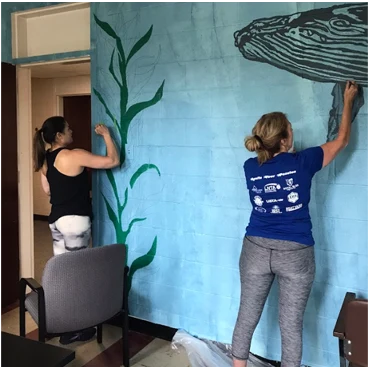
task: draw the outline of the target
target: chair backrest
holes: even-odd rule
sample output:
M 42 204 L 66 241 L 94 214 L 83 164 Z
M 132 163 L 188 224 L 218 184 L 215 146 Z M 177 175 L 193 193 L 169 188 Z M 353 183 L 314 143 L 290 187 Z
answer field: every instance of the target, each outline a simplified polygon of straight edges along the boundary
M 60 333 L 78 330 L 97 325 L 109 319 L 122 310 L 123 302 L 124 271 L 126 260 L 126 246 L 121 244 L 116 244 L 99 247 L 84 249 L 55 256 L 48 261 L 44 270 L 42 281 L 45 294 L 46 318 L 46 329 L 48 333 Z
M 358 366 L 367 367 L 368 365 L 368 301 L 366 300 L 357 299 L 348 303 L 345 309 L 345 314 L 344 318 L 345 328 L 346 359 Z

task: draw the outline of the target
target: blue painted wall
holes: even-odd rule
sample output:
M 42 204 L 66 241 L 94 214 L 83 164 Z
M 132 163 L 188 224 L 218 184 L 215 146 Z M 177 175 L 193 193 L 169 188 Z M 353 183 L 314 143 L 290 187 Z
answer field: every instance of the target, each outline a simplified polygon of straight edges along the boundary
M 245 187 L 242 164 L 251 155 L 243 148 L 243 140 L 262 113 L 277 110 L 285 111 L 293 124 L 298 149 L 324 143 L 327 131 L 328 116 L 332 103 L 332 84 L 314 83 L 267 65 L 244 60 L 233 44 L 233 33 L 257 18 L 291 13 L 329 5 L 313 3 L 275 3 L 271 4 L 251 3 L 114 4 L 98 4 L 95 9 L 98 17 L 107 22 L 122 36 L 126 53 L 153 24 L 153 35 L 148 43 L 133 60 L 128 72 L 130 87 L 134 92 L 135 102 L 152 97 L 162 80 L 166 80 L 162 101 L 144 111 L 131 125 L 127 142 L 134 156 L 127 159 L 127 167 L 116 175 L 121 197 L 133 172 L 144 162 L 156 164 L 162 173 L 160 178 L 155 173 L 145 174 L 130 195 L 125 221 L 135 217 L 147 217 L 146 221 L 135 224 L 128 238 L 130 258 L 134 259 L 148 251 L 154 237 L 158 236 L 157 253 L 151 265 L 137 272 L 133 279 L 130 307 L 135 316 L 165 325 L 184 328 L 194 335 L 230 343 L 239 301 L 238 260 L 245 228 L 250 214 L 250 206 Z M 316 242 L 317 276 L 307 310 L 304 337 L 304 364 L 338 366 L 337 342 L 331 334 L 346 290 L 351 290 L 367 296 L 367 105 L 353 126 L 353 136 L 350 146 L 332 165 L 317 175 L 313 188 L 311 208 Z M 119 113 L 118 96 L 115 82 L 109 75 L 108 68 L 114 43 L 101 29 L 92 25 L 94 85 L 103 93 L 115 114 Z M 271 359 L 280 359 L 280 342 L 277 312 L 277 288 L 274 287 L 255 335 L 251 351 Z M 100 244 L 115 242 L 115 233 L 100 196 L 95 239 Z M 114 197 L 105 175 L 98 175 L 98 187 L 114 205 Z M 95 120 L 110 121 L 95 97 L 93 115 Z M 101 142 L 96 141 L 96 146 L 103 152 Z
M 132 59 L 128 70 L 129 104 L 151 99 L 164 79 L 164 96 L 156 105 L 145 110 L 135 118 L 129 128 L 127 148 L 129 152 L 124 169 L 113 172 L 121 201 L 127 187 L 129 195 L 123 218 L 124 228 L 134 217 L 147 219 L 134 225 L 127 239 L 130 263 L 148 252 L 157 235 L 156 256 L 148 267 L 138 270 L 134 276 L 130 299 L 130 311 L 134 316 L 157 323 L 188 330 L 191 334 L 230 343 L 237 313 L 240 293 L 238 263 L 244 229 L 248 221 L 251 207 L 246 191 L 242 164 L 251 155 L 243 148 L 243 140 L 262 113 L 277 110 L 286 112 L 294 127 L 296 148 L 300 149 L 324 143 L 327 132 L 328 115 L 332 104 L 332 84 L 314 83 L 268 65 L 245 60 L 233 45 L 233 33 L 257 18 L 285 14 L 333 5 L 328 3 L 225 3 L 92 3 L 92 11 L 102 20 L 108 22 L 121 37 L 126 54 L 140 37 L 153 25 L 153 33 L 150 40 Z M 367 147 L 367 101 L 354 124 L 350 145 L 331 165 L 316 176 L 312 190 L 311 213 L 314 227 L 317 273 L 305 319 L 303 363 L 312 366 L 335 366 L 339 365 L 337 343 L 331 334 L 346 290 L 367 298 L 367 202 Z M 102 94 L 112 114 L 119 116 L 119 89 L 108 71 L 114 41 L 92 22 L 91 28 L 92 68 L 92 86 Z M 270 359 L 280 360 L 280 340 L 278 322 L 278 292 L 274 285 L 252 343 L 252 352 Z M 105 173 L 101 171 L 94 179 L 94 246 L 115 243 L 116 237 L 101 192 L 114 209 L 115 199 L 113 191 Z M 144 163 L 156 164 L 162 176 L 153 170 L 143 173 L 132 190 L 129 181 L 135 171 Z M 102 104 L 93 96 L 93 122 L 103 121 L 112 126 Z M 102 141 L 94 136 L 93 145 L 95 151 L 105 153 Z

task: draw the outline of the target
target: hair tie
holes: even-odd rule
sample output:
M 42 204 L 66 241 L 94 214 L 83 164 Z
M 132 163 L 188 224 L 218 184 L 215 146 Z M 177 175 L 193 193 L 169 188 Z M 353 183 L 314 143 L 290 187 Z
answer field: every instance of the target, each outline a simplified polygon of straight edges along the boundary
M 260 144 L 263 148 L 265 147 L 261 138 L 259 138 L 261 137 L 255 134 L 254 136 L 255 138 Z

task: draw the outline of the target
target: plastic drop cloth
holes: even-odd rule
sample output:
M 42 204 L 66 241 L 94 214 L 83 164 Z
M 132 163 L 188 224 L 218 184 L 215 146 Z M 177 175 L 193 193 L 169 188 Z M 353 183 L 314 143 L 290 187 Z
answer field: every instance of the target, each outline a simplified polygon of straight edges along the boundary
M 172 348 L 177 349 L 181 346 L 185 349 L 190 363 L 192 367 L 232 367 L 231 345 L 219 343 L 213 341 L 200 339 L 193 336 L 183 330 L 178 330 L 174 336 L 172 342 Z M 274 366 L 250 354 L 248 362 L 248 367 L 272 367 Z

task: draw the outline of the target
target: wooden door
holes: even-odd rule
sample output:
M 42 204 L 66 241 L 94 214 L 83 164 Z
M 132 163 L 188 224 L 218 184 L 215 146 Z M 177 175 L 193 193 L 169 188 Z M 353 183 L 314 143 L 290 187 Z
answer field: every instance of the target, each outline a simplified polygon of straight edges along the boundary
M 91 98 L 90 94 L 85 96 L 69 96 L 63 98 L 63 115 L 65 119 L 68 123 L 73 132 L 73 143 L 69 148 L 81 148 L 91 152 Z M 90 191 L 92 187 L 91 171 L 89 171 L 90 187 Z
M 2 308 L 6 307 L 18 300 L 19 289 L 18 285 L 19 279 L 19 229 L 18 206 L 18 177 L 17 144 L 16 77 L 16 67 L 6 63 L 1 63 L 1 195 L 2 193 L 1 206 L 2 221 L 1 228 L 1 286 Z

